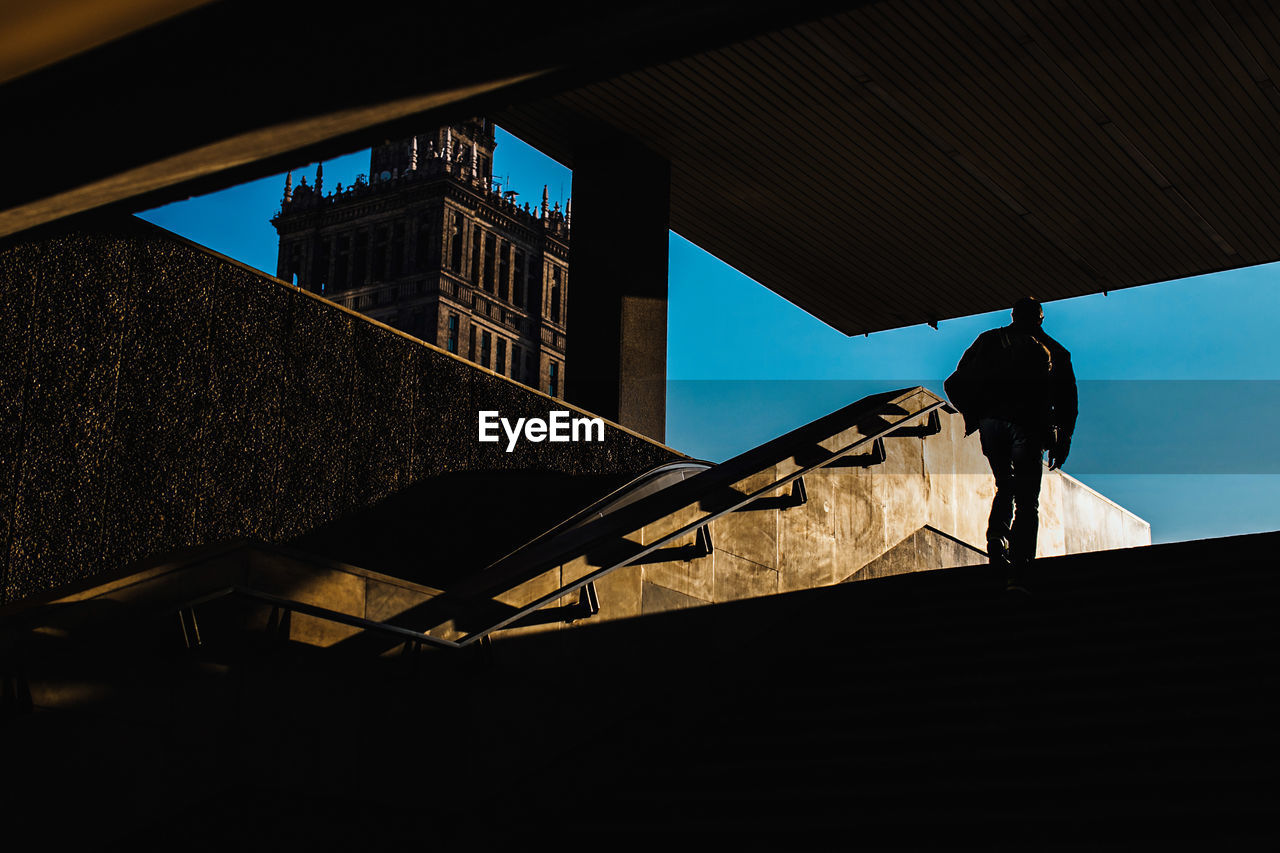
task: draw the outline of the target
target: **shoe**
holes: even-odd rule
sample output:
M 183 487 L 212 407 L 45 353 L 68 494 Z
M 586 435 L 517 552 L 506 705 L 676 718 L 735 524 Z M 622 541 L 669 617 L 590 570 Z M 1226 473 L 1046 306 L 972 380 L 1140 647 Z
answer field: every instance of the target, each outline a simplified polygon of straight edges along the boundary
M 990 564 L 994 567 L 1003 570 L 1007 570 L 1011 564 L 1011 560 L 1007 543 L 1004 539 L 987 540 L 987 552 Z

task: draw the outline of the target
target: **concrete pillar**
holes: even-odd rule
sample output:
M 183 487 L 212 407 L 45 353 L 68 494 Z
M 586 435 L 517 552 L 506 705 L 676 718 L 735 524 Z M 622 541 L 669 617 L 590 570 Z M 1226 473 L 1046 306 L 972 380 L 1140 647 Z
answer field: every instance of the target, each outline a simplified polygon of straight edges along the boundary
M 670 163 L 632 140 L 615 138 L 575 153 L 573 179 L 573 230 L 570 238 L 572 291 L 568 298 L 566 400 L 660 441 L 665 439 L 667 293 Z

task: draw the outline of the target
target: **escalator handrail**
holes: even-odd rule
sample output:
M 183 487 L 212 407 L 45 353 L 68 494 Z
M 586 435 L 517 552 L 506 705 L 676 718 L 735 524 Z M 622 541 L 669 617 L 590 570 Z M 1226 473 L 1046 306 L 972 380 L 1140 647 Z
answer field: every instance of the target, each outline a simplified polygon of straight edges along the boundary
M 324 620 L 382 634 L 403 642 L 447 648 L 460 648 L 458 642 L 384 622 L 376 621 L 265 592 L 244 585 L 234 584 L 183 603 L 178 609 L 187 610 L 225 598 L 236 596 L 252 600 L 285 610 L 292 611 Z
M 547 530 L 492 563 L 481 571 L 486 571 L 501 562 L 511 559 L 537 544 L 559 536 L 573 529 L 621 508 L 618 504 L 654 480 L 675 471 L 704 470 L 714 467 L 714 463 L 693 459 L 682 459 L 664 463 L 646 471 Z M 635 501 L 628 501 L 623 506 Z

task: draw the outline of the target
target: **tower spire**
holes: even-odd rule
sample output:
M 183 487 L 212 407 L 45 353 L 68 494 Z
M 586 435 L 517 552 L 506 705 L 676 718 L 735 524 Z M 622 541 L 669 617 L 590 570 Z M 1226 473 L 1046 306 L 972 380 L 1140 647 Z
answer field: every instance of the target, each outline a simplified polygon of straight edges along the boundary
M 287 205 L 291 202 L 292 196 L 292 173 L 290 169 L 287 173 L 282 202 L 282 207 Z
M 548 217 L 549 209 L 548 203 L 549 199 L 547 185 L 544 185 L 542 196 L 540 212 L 541 212 L 541 218 L 545 220 Z
M 322 196 L 323 164 L 318 162 L 316 173 L 314 191 L 317 196 Z

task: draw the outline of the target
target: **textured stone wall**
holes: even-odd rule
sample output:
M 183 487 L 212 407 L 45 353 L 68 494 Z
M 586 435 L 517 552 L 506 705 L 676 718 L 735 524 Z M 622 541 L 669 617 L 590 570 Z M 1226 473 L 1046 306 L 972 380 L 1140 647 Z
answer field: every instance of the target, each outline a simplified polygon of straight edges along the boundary
M 283 543 L 338 530 L 347 552 L 331 556 L 359 563 L 362 552 L 375 545 L 395 559 L 434 553 L 438 543 L 461 541 L 474 550 L 510 544 L 499 536 L 471 536 L 466 508 L 472 497 L 511 514 L 476 526 L 516 539 L 559 514 L 555 495 L 473 495 L 457 485 L 434 518 L 402 506 L 400 522 L 373 541 L 341 523 L 435 478 L 485 471 L 485 488 L 535 472 L 604 488 L 679 454 L 612 425 L 603 444 L 522 444 L 514 454 L 476 440 L 476 410 L 497 409 L 509 417 L 539 415 L 568 406 L 130 217 L 0 246 L 0 582 L 8 602 L 123 568 L 153 553 L 239 536 Z
M 805 504 L 732 513 L 709 523 L 713 553 L 694 559 L 655 560 L 625 567 L 596 582 L 605 620 L 905 573 L 985 562 L 985 533 L 995 485 L 976 433 L 965 437 L 961 416 L 940 413 L 941 432 L 926 438 L 900 437 L 885 441 L 886 460 L 866 468 L 824 468 L 804 476 L 809 500 Z M 1060 471 L 1043 472 L 1038 556 L 1150 545 L 1150 524 Z M 598 564 L 591 556 L 579 558 L 511 592 L 502 600 L 519 605 L 586 574 Z M 694 504 L 627 537 L 642 544 L 651 544 L 705 515 L 704 509 Z M 794 459 L 745 479 L 734 488 L 749 493 L 797 470 Z M 822 444 L 831 451 L 859 437 L 856 428 Z M 695 537 L 690 533 L 673 547 L 693 545 Z

